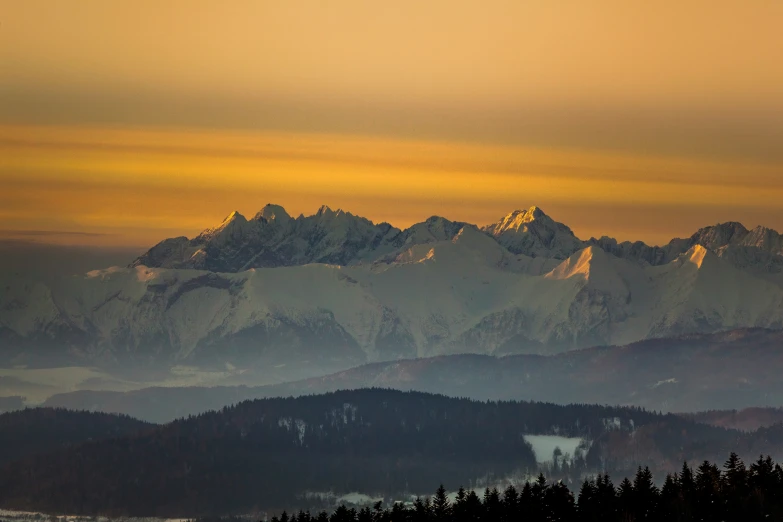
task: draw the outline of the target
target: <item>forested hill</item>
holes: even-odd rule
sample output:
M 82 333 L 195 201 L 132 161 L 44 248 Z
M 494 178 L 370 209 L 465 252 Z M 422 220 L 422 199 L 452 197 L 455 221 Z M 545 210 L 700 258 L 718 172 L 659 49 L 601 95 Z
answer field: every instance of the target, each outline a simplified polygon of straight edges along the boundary
M 153 427 L 154 425 L 123 415 L 74 411 L 49 408 L 33 408 L 0 414 L 0 464 L 20 459 L 35 454 L 48 453 L 84 442 L 131 435 Z
M 305 492 L 357 492 L 392 494 L 427 492 L 433 483 L 444 482 L 449 488 L 475 484 L 478 478 L 502 477 L 514 472 L 526 475 L 538 473 L 540 464 L 526 436 L 547 434 L 582 439 L 585 454 L 576 447 L 570 457 L 560 459 L 554 470 L 566 481 L 576 481 L 587 468 L 629 470 L 639 462 L 665 468 L 714 453 L 724 454 L 736 443 L 739 432 L 697 424 L 675 416 L 662 416 L 638 409 L 582 405 L 563 406 L 528 402 L 481 402 L 415 392 L 369 389 L 295 398 L 262 399 L 181 420 L 136 435 L 94 442 L 13 463 L 0 472 L 0 507 L 66 513 L 189 516 L 236 512 L 298 505 Z

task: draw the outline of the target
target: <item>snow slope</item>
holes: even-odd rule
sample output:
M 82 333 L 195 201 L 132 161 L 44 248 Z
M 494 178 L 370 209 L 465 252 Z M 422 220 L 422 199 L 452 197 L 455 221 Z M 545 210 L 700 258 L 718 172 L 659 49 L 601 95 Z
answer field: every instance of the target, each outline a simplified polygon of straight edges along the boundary
M 98 361 L 161 361 L 224 365 L 282 364 L 304 360 L 345 367 L 367 361 L 455 353 L 550 353 L 592 345 L 623 344 L 647 338 L 752 326 L 783 328 L 783 290 L 765 280 L 740 270 L 698 245 L 667 265 L 647 266 L 617 258 L 594 246 L 583 249 L 540 276 L 531 259 L 511 254 L 474 227 L 464 226 L 452 239 L 410 247 L 388 264 L 345 266 L 320 264 L 275 268 L 259 268 L 237 273 L 217 273 L 195 270 L 137 267 L 95 271 L 53 289 L 40 285 L 11 285 L 0 301 L 1 324 L 20 338 L 34 343 L 44 339 L 72 355 Z M 26 346 L 11 355 L 24 359 Z
M 176 238 L 164 241 L 139 258 L 131 267 L 100 270 L 51 284 L 9 278 L 0 284 L 0 361 L 24 364 L 43 351 L 75 361 L 186 364 L 226 368 L 307 363 L 330 371 L 369 361 L 458 353 L 502 354 L 553 353 L 589 346 L 628 343 L 649 338 L 749 327 L 783 328 L 783 282 L 779 235 L 766 229 L 748 230 L 735 222 L 706 228 L 686 240 L 675 240 L 663 247 L 619 243 L 603 239 L 584 243 L 537 208 L 513 212 L 494 225 L 483 228 L 434 216 L 403 231 L 323 206 L 314 216 L 293 218 L 280 206 L 268 205 L 249 221 L 236 212 L 194 239 Z

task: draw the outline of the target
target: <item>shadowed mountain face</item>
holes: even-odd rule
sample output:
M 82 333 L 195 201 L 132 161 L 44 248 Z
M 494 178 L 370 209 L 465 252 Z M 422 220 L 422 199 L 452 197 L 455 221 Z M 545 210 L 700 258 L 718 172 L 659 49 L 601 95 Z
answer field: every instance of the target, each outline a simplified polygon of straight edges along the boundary
M 173 238 L 154 247 L 126 268 L 112 268 L 46 282 L 1 275 L 0 314 L 0 365 L 98 365 L 106 368 L 191 366 L 258 371 L 265 368 L 298 368 L 296 377 L 321 375 L 369 362 L 466 353 L 498 356 L 518 354 L 554 354 L 592 346 L 623 345 L 646 339 L 716 332 L 740 328 L 783 328 L 783 245 L 777 232 L 765 229 L 748 230 L 737 223 L 718 224 L 659 248 L 604 239 L 583 242 L 537 207 L 514 212 L 486 228 L 434 217 L 403 231 L 323 206 L 314 216 L 291 218 L 281 206 L 268 205 L 250 220 L 237 213 L 193 239 Z
M 692 412 L 717 409 L 777 406 L 783 402 L 783 389 L 778 370 L 783 362 L 783 331 L 745 330 L 717 334 L 645 341 L 622 347 L 597 347 L 550 356 L 528 355 L 497 357 L 474 355 L 457 355 L 369 364 L 327 376 L 271 386 L 250 387 L 180 388 L 149 388 L 126 393 L 81 391 L 56 395 L 47 400 L 44 405 L 122 413 L 156 422 L 167 422 L 176 418 L 215 409 L 247 399 L 320 393 L 376 386 L 401 390 L 414 390 L 484 400 L 532 400 L 559 403 L 593 403 L 638 406 L 657 411 Z M 744 424 L 726 425 L 741 428 Z

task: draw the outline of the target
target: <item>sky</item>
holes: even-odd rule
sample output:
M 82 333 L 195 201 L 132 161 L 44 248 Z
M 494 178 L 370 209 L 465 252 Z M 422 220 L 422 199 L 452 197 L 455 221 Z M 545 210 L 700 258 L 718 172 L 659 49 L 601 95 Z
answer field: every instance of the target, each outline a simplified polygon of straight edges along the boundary
M 485 225 L 514 210 L 537 205 L 583 238 L 605 235 L 657 244 L 692 233 L 700 227 L 728 220 L 783 229 L 783 30 L 783 3 L 778 0 L 633 2 L 614 0 L 368 2 L 364 0 L 102 1 L 0 0 L 0 239 L 112 248 L 147 247 L 167 237 L 196 234 L 236 210 L 250 217 L 267 203 L 281 204 L 293 215 L 313 213 L 324 204 L 403 228 L 433 215 Z

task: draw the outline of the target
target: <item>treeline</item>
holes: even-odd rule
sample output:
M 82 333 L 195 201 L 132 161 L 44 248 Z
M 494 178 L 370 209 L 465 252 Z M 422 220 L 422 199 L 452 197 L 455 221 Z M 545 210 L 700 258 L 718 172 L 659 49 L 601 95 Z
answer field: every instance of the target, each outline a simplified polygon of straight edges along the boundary
M 769 457 L 761 457 L 748 467 L 733 452 L 722 468 L 706 460 L 694 470 L 685 463 L 679 473 L 668 474 L 661 488 L 657 487 L 649 468 L 639 468 L 633 480 L 626 478 L 616 486 L 607 473 L 584 481 L 576 494 L 560 481 L 550 483 L 543 475 L 519 488 L 511 484 L 502 492 L 495 488 L 484 490 L 482 495 L 460 488 L 454 501 L 450 500 L 442 485 L 432 498 L 418 498 L 411 504 L 396 502 L 385 509 L 382 502 L 359 510 L 342 505 L 330 514 L 324 511 L 314 515 L 307 511 L 271 517 L 271 522 L 558 522 L 635 522 L 639 521 L 662 522 L 763 522 L 783 520 L 783 468 Z

